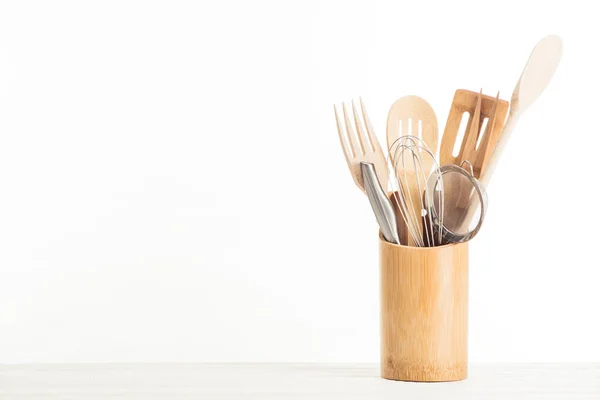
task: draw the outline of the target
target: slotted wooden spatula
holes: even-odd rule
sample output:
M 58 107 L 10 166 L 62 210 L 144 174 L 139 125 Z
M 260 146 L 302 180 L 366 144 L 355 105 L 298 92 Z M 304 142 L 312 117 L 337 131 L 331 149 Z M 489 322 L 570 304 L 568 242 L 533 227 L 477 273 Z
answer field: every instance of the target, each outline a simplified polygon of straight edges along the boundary
M 472 165 L 474 177 L 479 178 L 485 168 L 502 129 L 508 112 L 509 103 L 496 97 L 487 96 L 480 93 L 459 89 L 455 94 L 450 110 L 442 138 L 440 150 L 440 157 L 441 165 L 453 164 L 465 167 L 464 161 L 468 161 Z M 464 135 L 460 144 L 460 149 L 457 155 L 453 156 L 453 150 L 455 146 L 464 112 L 469 113 L 469 118 Z M 488 120 L 485 130 L 481 129 L 486 118 Z

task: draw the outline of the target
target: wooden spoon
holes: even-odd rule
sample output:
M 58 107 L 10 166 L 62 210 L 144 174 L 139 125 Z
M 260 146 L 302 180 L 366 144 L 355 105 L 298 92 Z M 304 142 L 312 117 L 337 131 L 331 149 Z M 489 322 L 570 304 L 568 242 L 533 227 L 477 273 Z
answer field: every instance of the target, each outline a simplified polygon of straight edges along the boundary
M 499 137 L 496 145 L 490 157 L 490 159 L 480 178 L 480 182 L 487 185 L 510 136 L 518 120 L 522 114 L 540 95 L 549 83 L 557 68 L 562 56 L 562 40 L 557 36 L 551 35 L 544 38 L 536 45 L 531 54 L 512 95 L 508 119 Z

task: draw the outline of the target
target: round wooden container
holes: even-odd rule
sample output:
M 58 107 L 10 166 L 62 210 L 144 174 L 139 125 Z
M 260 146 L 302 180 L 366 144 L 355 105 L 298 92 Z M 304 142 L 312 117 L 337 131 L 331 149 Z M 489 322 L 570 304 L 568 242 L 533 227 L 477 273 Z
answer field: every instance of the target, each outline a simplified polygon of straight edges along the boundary
M 468 285 L 468 242 L 430 248 L 408 247 L 387 242 L 380 236 L 381 300 L 381 377 L 393 380 L 433 382 L 462 380 L 467 377 Z

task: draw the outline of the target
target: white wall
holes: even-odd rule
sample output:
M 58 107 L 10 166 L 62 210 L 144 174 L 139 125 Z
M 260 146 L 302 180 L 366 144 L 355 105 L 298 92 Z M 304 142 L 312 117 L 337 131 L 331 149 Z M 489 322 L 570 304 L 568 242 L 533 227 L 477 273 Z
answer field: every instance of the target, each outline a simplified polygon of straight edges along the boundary
M 489 188 L 490 208 L 484 229 L 471 245 L 470 304 L 470 359 L 474 362 L 521 361 L 600 361 L 598 229 L 596 169 L 600 139 L 597 122 L 600 94 L 597 11 L 588 1 L 548 2 L 498 2 L 304 1 L 147 2 L 14 2 L 0 5 L 0 362 L 207 361 L 265 361 L 374 362 L 378 360 L 378 281 L 376 225 L 366 198 L 353 186 L 335 132 L 332 105 L 362 95 L 382 142 L 388 107 L 397 97 L 420 94 L 434 106 L 442 129 L 455 88 L 465 88 L 509 98 L 532 47 L 549 32 L 564 37 L 564 60 L 548 90 L 522 119 Z

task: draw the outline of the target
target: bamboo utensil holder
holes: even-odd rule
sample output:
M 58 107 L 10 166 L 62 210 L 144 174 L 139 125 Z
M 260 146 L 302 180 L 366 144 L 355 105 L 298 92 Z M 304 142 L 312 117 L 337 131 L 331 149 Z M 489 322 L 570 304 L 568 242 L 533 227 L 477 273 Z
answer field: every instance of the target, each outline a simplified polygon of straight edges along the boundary
M 428 382 L 461 380 L 467 378 L 468 283 L 468 242 L 436 247 L 412 247 L 393 244 L 385 241 L 380 234 L 381 315 L 381 375 L 384 379 Z

